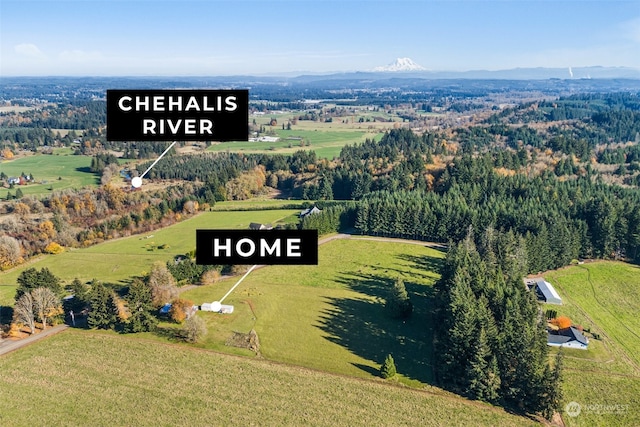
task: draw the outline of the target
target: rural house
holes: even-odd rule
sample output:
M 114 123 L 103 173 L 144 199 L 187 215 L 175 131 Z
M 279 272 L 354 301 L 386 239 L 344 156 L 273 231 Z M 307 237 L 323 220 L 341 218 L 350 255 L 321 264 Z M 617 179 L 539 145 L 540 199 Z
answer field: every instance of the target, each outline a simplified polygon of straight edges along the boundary
M 588 346 L 588 340 L 579 330 L 572 326 L 556 331 L 547 331 L 547 345 L 559 347 L 581 349 L 586 350 Z

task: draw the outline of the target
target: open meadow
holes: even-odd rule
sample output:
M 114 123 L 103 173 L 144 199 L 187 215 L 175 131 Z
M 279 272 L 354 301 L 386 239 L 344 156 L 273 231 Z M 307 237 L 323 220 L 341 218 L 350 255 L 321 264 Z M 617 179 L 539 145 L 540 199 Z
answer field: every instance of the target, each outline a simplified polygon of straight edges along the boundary
M 13 196 L 18 188 L 26 195 L 44 195 L 49 193 L 53 190 L 60 190 L 70 188 L 81 188 L 85 186 L 99 184 L 100 180 L 99 175 L 90 172 L 91 156 L 61 155 L 48 155 L 38 154 L 31 156 L 18 158 L 14 160 L 0 162 L 0 172 L 4 172 L 9 177 L 18 177 L 23 173 L 34 176 L 35 182 L 20 186 L 16 185 L 14 189 L 0 188 L 0 199 L 5 199 L 9 191 Z
M 195 249 L 195 229 L 233 228 L 240 229 L 247 228 L 251 222 L 271 223 L 297 214 L 299 209 L 238 212 L 205 212 L 169 227 L 145 234 L 137 235 L 106 242 L 95 246 L 81 249 L 70 249 L 58 255 L 43 255 L 19 267 L 0 273 L 0 305 L 12 305 L 16 286 L 16 278 L 24 269 L 32 267 L 39 269 L 46 267 L 65 282 L 69 282 L 76 278 L 86 281 L 97 279 L 104 282 L 116 282 L 147 273 L 155 261 L 165 262 L 177 255 L 183 254 Z
M 209 334 L 199 346 L 223 351 L 226 340 L 235 332 L 248 333 L 253 328 L 257 333 L 261 344 L 260 353 L 268 359 L 337 373 L 366 378 L 377 377 L 377 370 L 387 354 L 393 354 L 401 383 L 424 388 L 433 382 L 432 367 L 432 340 L 431 297 L 432 285 L 439 276 L 437 272 L 443 255 L 441 251 L 421 245 L 351 238 L 334 240 L 319 246 L 319 266 L 270 266 L 254 270 L 223 303 L 235 305 L 234 314 L 199 313 L 207 322 Z M 385 310 L 384 302 L 395 278 L 402 278 L 414 306 L 413 316 L 406 320 L 392 319 Z M 238 278 L 231 278 L 216 284 L 199 287 L 183 293 L 182 297 L 192 300 L 197 304 L 219 300 Z
M 338 156 L 344 145 L 364 142 L 366 138 L 379 140 L 385 131 L 393 127 L 393 122 L 353 123 L 353 117 L 344 117 L 346 123 L 342 123 L 338 117 L 333 122 L 299 121 L 289 130 L 282 128 L 282 124 L 292 117 L 292 114 L 273 115 L 269 114 L 256 119 L 257 125 L 264 125 L 266 130 L 280 139 L 275 142 L 262 142 L 258 141 L 242 142 L 227 142 L 214 144 L 207 149 L 211 151 L 229 151 L 234 152 L 291 154 L 298 150 L 313 150 L 319 158 L 326 158 L 331 159 Z M 271 118 L 275 118 L 280 123 L 274 126 L 267 125 Z
M 601 339 L 595 339 L 591 333 L 584 333 L 590 339 L 588 351 L 565 349 L 565 378 L 564 385 L 565 403 L 576 402 L 581 405 L 581 413 L 573 417 L 564 414 L 566 426 L 621 426 L 640 425 L 640 317 L 640 268 L 634 265 L 617 262 L 600 261 L 566 268 L 546 273 L 544 277 L 554 285 L 563 299 L 563 306 L 545 306 L 557 310 L 559 315 L 569 316 L 574 322 L 599 335 Z
M 275 142 L 249 141 L 250 142 L 227 142 L 212 144 L 207 151 L 225 152 L 224 151 L 249 153 L 286 154 L 291 154 L 299 150 L 313 150 L 319 158 L 327 158 L 331 159 L 338 156 L 343 146 L 348 144 L 361 143 L 367 138 L 379 138 L 380 134 L 376 132 L 372 133 L 368 132 L 347 130 L 342 131 L 324 130 L 293 130 L 289 131 L 285 130 L 275 130 L 280 139 Z M 301 145 L 303 140 L 306 145 Z
M 155 426 L 195 425 L 326 426 L 372 426 L 376 425 L 415 426 L 460 425 L 489 426 L 519 426 L 536 425 L 530 420 L 509 414 L 499 408 L 441 393 L 433 393 L 395 386 L 381 380 L 369 381 L 255 359 L 226 355 L 197 349 L 142 340 L 113 333 L 70 330 L 0 357 L 0 425 L 7 427 L 28 425 Z

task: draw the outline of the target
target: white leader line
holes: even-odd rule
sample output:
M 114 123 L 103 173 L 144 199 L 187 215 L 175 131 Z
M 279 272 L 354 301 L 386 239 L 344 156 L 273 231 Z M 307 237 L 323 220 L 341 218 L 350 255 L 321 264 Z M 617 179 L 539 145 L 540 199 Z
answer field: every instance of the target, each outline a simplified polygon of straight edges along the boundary
M 142 175 L 140 175 L 140 178 L 143 178 L 153 167 L 173 146 L 177 143 L 177 141 L 173 141 L 171 145 L 156 159 Z
M 219 301 L 221 304 L 231 292 L 248 276 L 251 271 L 257 267 L 257 265 L 253 265 L 238 281 Z

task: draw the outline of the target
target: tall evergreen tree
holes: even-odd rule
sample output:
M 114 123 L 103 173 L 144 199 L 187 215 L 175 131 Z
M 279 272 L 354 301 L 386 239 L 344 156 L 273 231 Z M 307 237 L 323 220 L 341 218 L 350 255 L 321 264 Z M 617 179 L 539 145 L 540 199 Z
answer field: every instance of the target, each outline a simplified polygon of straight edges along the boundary
M 62 295 L 63 289 L 59 278 L 54 275 L 46 266 L 40 270 L 37 270 L 33 267 L 21 272 L 17 279 L 18 286 L 16 290 L 15 300 L 19 299 L 22 295 L 29 292 L 34 289 L 42 287 L 50 289 L 53 293 L 59 297 Z
M 387 298 L 385 306 L 390 315 L 395 318 L 400 318 L 402 319 L 410 317 L 413 309 L 413 305 L 406 290 L 406 288 L 402 279 L 398 278 L 391 289 Z
M 152 314 L 154 307 L 152 302 L 153 298 L 151 288 L 145 283 L 139 279 L 135 279 L 130 286 L 127 298 L 126 297 L 131 315 L 128 320 L 125 330 L 131 333 L 152 331 L 158 325 L 158 319 Z
M 87 320 L 89 328 L 106 329 L 114 329 L 118 322 L 118 310 L 113 295 L 112 296 L 113 291 L 109 289 L 101 283 L 95 281 L 92 285 L 90 295 L 90 304 L 91 308 Z

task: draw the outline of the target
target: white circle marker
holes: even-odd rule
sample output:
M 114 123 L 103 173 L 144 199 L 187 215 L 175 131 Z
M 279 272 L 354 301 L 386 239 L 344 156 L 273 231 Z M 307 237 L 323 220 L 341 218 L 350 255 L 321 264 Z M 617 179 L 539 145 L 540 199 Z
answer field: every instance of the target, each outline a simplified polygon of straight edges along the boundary
M 142 178 L 138 176 L 131 179 L 131 183 L 132 187 L 136 188 L 140 188 L 142 184 Z
M 221 308 L 221 303 L 218 301 L 214 301 L 213 303 L 212 301 L 211 307 L 213 312 L 220 312 Z

